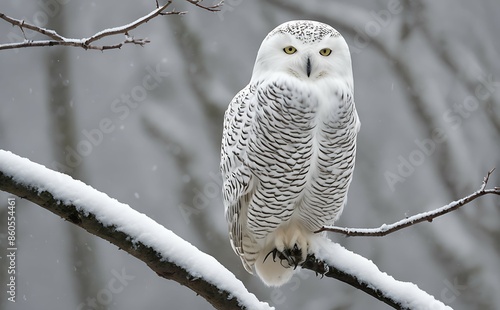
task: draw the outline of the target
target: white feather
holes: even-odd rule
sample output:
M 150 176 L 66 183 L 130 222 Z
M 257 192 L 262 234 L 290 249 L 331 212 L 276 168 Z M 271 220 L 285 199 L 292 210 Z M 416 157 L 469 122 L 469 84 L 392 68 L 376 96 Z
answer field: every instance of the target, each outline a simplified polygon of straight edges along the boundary
M 331 225 L 340 215 L 347 199 L 347 192 L 353 172 L 356 146 L 356 136 L 359 129 L 359 121 L 353 101 L 353 81 L 350 54 L 346 42 L 338 32 L 330 26 L 315 21 L 292 21 L 279 26 L 266 37 L 260 47 L 250 83 L 232 99 L 225 116 L 221 154 L 221 169 L 223 177 L 223 196 L 231 243 L 235 252 L 241 259 L 246 270 L 252 273 L 254 265 L 258 275 L 266 285 L 277 286 L 287 283 L 296 268 L 311 252 L 311 241 L 317 237 L 313 232 L 325 225 Z M 291 46 L 297 50 L 291 54 L 285 53 L 284 48 Z M 324 49 L 332 50 L 329 55 L 323 55 L 319 52 Z

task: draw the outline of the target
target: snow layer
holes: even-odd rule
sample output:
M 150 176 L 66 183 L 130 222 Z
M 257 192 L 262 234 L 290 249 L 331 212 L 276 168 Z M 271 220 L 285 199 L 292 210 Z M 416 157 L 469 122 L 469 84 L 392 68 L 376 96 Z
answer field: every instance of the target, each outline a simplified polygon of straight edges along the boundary
M 55 199 L 61 200 L 64 204 L 72 204 L 86 214 L 93 214 L 103 225 L 108 226 L 114 225 L 119 230 L 131 236 L 133 242 L 139 242 L 154 249 L 161 254 L 164 260 L 171 262 L 187 270 L 192 276 L 204 279 L 222 290 L 226 290 L 239 300 L 241 304 L 250 309 L 275 309 L 267 304 L 258 300 L 255 295 L 248 292 L 243 283 L 213 257 L 201 251 L 172 232 L 145 215 L 134 210 L 129 206 L 120 202 L 69 176 L 52 170 L 7 151 L 0 150 L 0 170 L 7 175 L 12 176 L 15 181 L 45 191 L 49 191 Z
M 39 164 L 35 163 L 4 150 L 0 150 L 0 170 L 9 175 L 17 182 L 51 192 L 55 198 L 66 204 L 73 204 L 80 210 L 87 214 L 94 214 L 101 223 L 106 226 L 114 225 L 121 231 L 132 237 L 132 242 L 139 242 L 156 250 L 167 261 L 172 262 L 186 269 L 192 276 L 202 278 L 223 290 L 228 291 L 249 309 L 274 309 L 266 303 L 260 302 L 253 294 L 249 293 L 242 283 L 213 257 L 202 252 L 195 247 L 172 232 L 145 215 L 134 210 L 129 206 L 118 201 L 67 175 L 50 170 Z M 394 300 L 400 302 L 402 306 L 412 309 L 451 309 L 411 283 L 398 281 L 385 273 L 380 271 L 374 263 L 367 259 L 344 248 L 337 244 L 318 236 L 316 254 L 317 258 L 325 261 L 330 265 L 353 275 L 365 283 L 380 290 Z
M 315 241 L 317 248 L 314 250 L 317 258 L 324 261 L 328 264 L 355 276 L 362 282 L 368 284 L 368 286 L 378 289 L 391 299 L 400 303 L 403 308 L 423 310 L 436 310 L 445 309 L 452 310 L 452 308 L 437 300 L 431 295 L 418 288 L 418 286 L 412 283 L 395 280 L 392 276 L 380 271 L 376 265 L 370 260 L 364 257 L 354 253 L 335 243 L 327 239 L 318 236 Z

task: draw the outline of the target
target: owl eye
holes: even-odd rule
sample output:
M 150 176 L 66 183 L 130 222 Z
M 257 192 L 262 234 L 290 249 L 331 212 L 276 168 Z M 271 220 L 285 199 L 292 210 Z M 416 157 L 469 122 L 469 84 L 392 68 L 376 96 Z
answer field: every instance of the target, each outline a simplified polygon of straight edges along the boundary
M 320 55 L 325 56 L 329 56 L 331 54 L 332 50 L 329 48 L 324 48 L 319 51 Z
M 294 47 L 292 46 L 288 46 L 284 48 L 283 51 L 287 54 L 293 54 L 298 50 Z

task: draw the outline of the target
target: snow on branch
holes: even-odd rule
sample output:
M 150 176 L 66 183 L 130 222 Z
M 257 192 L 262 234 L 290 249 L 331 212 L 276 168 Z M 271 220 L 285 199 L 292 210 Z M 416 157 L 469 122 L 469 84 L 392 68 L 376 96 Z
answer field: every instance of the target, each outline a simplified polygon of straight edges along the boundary
M 187 12 L 172 10 L 167 12 L 166 10 L 174 0 L 170 0 L 165 5 L 160 6 L 157 0 L 156 1 L 156 9 L 144 16 L 130 23 L 125 25 L 107 29 L 98 32 L 87 38 L 77 39 L 67 38 L 59 34 L 54 30 L 47 29 L 28 23 L 23 20 L 16 19 L 8 16 L 0 11 L 0 18 L 15 26 L 19 27 L 25 38 L 23 42 L 0 44 L 0 50 L 29 47 L 50 46 L 65 46 L 80 47 L 86 49 L 102 50 L 119 49 L 125 44 L 133 44 L 143 46 L 151 41 L 147 39 L 137 39 L 128 35 L 130 31 L 158 16 L 175 15 L 181 15 Z M 122 34 L 126 37 L 122 42 L 111 45 L 95 45 L 93 43 L 103 38 L 116 35 Z M 200 4 L 203 1 L 187 0 L 186 1 L 196 6 L 209 11 L 214 12 L 219 10 L 223 3 L 222 1 L 217 4 L 210 6 L 204 6 Z M 28 40 L 23 29 L 29 29 L 51 38 L 47 40 Z
M 390 306 L 396 309 L 422 309 L 445 310 L 452 310 L 452 308 L 435 299 L 433 296 L 418 288 L 418 286 L 410 282 L 404 282 L 396 280 L 391 276 L 379 270 L 377 266 L 371 261 L 346 249 L 340 245 L 332 242 L 324 238 L 317 238 L 318 249 L 314 250 L 315 256 L 309 255 L 303 264 L 302 268 L 313 270 L 318 274 L 336 279 L 346 283 L 376 298 Z
M 0 189 L 26 199 L 56 214 L 91 233 L 108 241 L 144 262 L 160 276 L 177 282 L 189 288 L 204 298 L 217 309 L 274 309 L 267 304 L 258 300 L 255 295 L 251 294 L 239 280 L 213 257 L 201 251 L 172 232 L 145 215 L 116 200 L 69 176 L 49 169 L 6 151 L 0 149 Z
M 484 178 L 481 187 L 475 192 L 463 198 L 437 209 L 412 216 L 388 225 L 384 224 L 377 228 L 347 228 L 332 226 L 326 226 L 321 228 L 318 232 L 329 231 L 343 234 L 347 236 L 384 236 L 391 233 L 424 221 L 432 222 L 433 219 L 453 211 L 465 205 L 482 196 L 490 194 L 500 195 L 500 187 L 495 187 L 491 189 L 486 189 L 487 183 L 491 174 L 496 169 L 492 168 Z
M 144 262 L 160 276 L 178 282 L 196 292 L 218 309 L 274 309 L 266 303 L 261 302 L 252 294 L 248 292 L 242 283 L 213 257 L 204 253 L 145 215 L 140 213 L 110 197 L 67 175 L 54 171 L 4 150 L 0 150 L 0 189 L 26 199 L 56 214 L 91 233 L 108 241 Z M 335 278 L 351 285 L 398 309 L 450 309 L 411 283 L 400 282 L 382 272 L 369 260 L 325 239 L 318 235 L 318 248 L 312 250 L 317 256 L 309 256 L 302 268 L 312 270 L 325 276 Z

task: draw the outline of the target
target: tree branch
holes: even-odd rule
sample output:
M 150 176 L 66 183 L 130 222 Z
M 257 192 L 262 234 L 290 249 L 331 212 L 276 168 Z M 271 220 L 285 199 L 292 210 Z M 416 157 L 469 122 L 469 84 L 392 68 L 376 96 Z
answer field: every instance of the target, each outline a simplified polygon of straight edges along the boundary
M 160 276 L 177 282 L 196 292 L 218 309 L 273 309 L 267 303 L 259 302 L 253 294 L 249 293 L 240 281 L 229 271 L 211 256 L 207 255 L 173 233 L 146 216 L 69 176 L 49 169 L 6 151 L 0 150 L 0 189 L 26 199 L 40 206 L 95 235 L 108 241 L 144 262 Z M 421 309 L 425 308 L 440 309 L 450 309 L 411 283 L 400 282 L 382 272 L 368 259 L 349 251 L 317 234 L 316 248 L 311 250 L 317 256 L 309 256 L 302 267 L 347 283 L 398 309 Z
M 346 249 L 339 245 L 322 237 L 318 239 L 320 244 L 319 248 L 314 251 L 317 255 L 309 255 L 301 267 L 307 269 L 314 271 L 319 275 L 334 278 L 350 285 L 372 296 L 390 306 L 396 309 L 452 309 L 420 289 L 413 283 L 399 281 L 379 270 L 377 266 L 371 261 Z
M 161 277 L 178 282 L 200 295 L 217 309 L 274 309 L 266 303 L 259 302 L 255 296 L 247 291 L 241 282 L 229 271 L 212 257 L 200 251 L 184 240 L 146 216 L 82 183 L 64 174 L 56 172 L 6 151 L 0 150 L 0 189 L 35 203 L 55 214 L 95 235 L 104 239 L 144 262 Z
M 126 25 L 116 27 L 103 30 L 96 33 L 88 38 L 76 39 L 67 38 L 58 34 L 56 31 L 39 27 L 21 20 L 10 17 L 0 12 L 0 18 L 8 22 L 14 26 L 18 26 L 21 30 L 25 39 L 23 42 L 0 44 L 0 50 L 29 47 L 52 46 L 66 46 L 77 47 L 102 51 L 112 49 L 119 49 L 125 44 L 134 44 L 142 46 L 150 42 L 148 39 L 136 39 L 128 35 L 128 32 L 158 16 L 173 15 L 181 15 L 187 13 L 173 10 L 165 13 L 166 8 L 174 1 L 170 0 L 161 7 L 156 0 L 157 8 L 148 14 Z M 97 45 L 91 44 L 106 37 L 113 36 L 119 34 L 125 35 L 125 40 L 119 43 L 111 45 Z M 37 32 L 50 38 L 50 40 L 28 40 L 25 35 L 24 29 L 28 29 Z M 200 5 L 201 1 L 187 0 L 186 1 L 200 8 L 213 12 L 218 11 L 223 2 L 210 6 L 206 6 Z
M 160 15 L 181 15 L 186 13 L 184 12 L 175 11 L 175 10 L 168 12 L 164 12 L 173 0 L 171 0 L 162 6 L 156 8 L 157 9 L 146 15 L 129 24 L 113 28 L 106 29 L 97 33 L 90 37 L 82 40 L 86 46 L 90 45 L 93 42 L 103 38 L 109 36 L 120 34 L 125 34 L 128 38 L 128 32 L 147 22 L 156 17 Z M 149 44 L 149 41 L 145 42 Z
M 206 10 L 211 12 L 215 12 L 220 11 L 220 9 L 224 3 L 224 0 L 219 1 L 218 3 L 211 6 L 204 6 L 200 4 L 203 0 L 185 0 L 188 2 L 198 7 Z
M 12 18 L 0 12 L 0 18 L 12 24 L 12 26 L 19 26 L 24 35 L 24 28 L 38 32 L 51 38 L 54 40 L 59 41 L 64 40 L 65 38 L 61 36 L 54 31 L 43 28 L 27 23 L 23 20 L 19 20 L 14 18 Z
M 332 266 L 325 266 L 325 263 L 319 260 L 313 255 L 308 255 L 305 262 L 302 264 L 302 268 L 312 270 L 318 275 L 334 278 L 340 281 L 350 285 L 366 293 L 375 298 L 396 309 L 400 309 L 401 308 L 399 304 L 386 294 L 380 290 L 375 287 L 372 287 L 367 283 L 359 279 L 351 274 L 349 274 Z
M 377 228 L 345 228 L 333 226 L 326 226 L 317 231 L 318 232 L 327 231 L 339 233 L 348 236 L 383 236 L 424 221 L 432 222 L 433 219 L 453 211 L 465 205 L 482 196 L 490 194 L 500 195 L 500 187 L 496 187 L 492 189 L 485 189 L 490 176 L 495 169 L 494 168 L 487 173 L 487 174 L 484 178 L 480 189 L 473 193 L 463 198 L 440 208 L 431 211 L 418 214 L 388 225 L 384 224 Z

